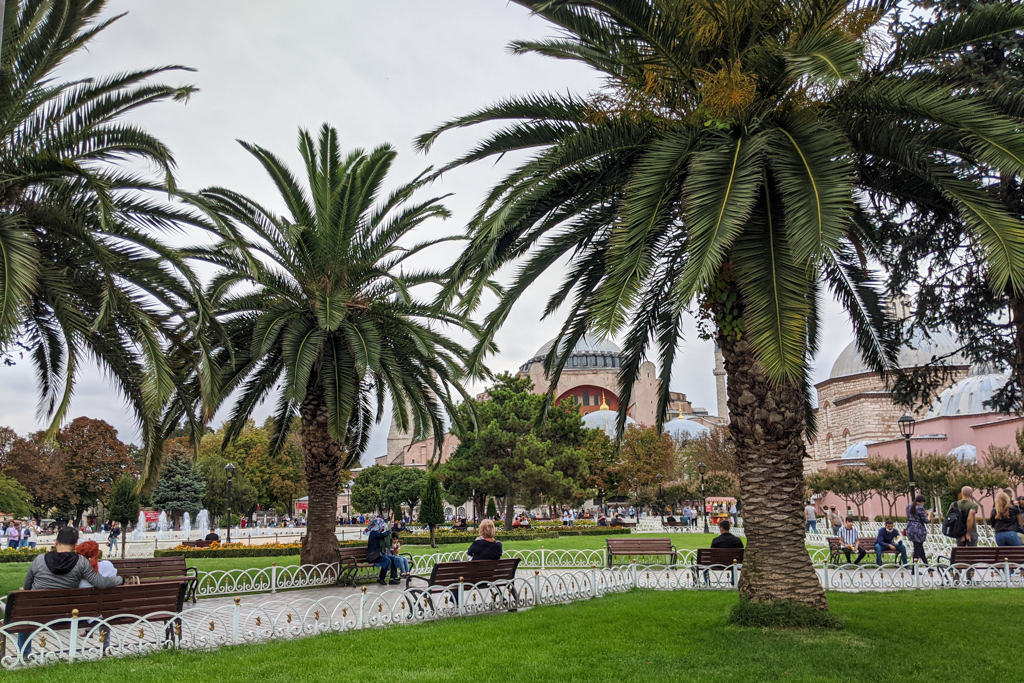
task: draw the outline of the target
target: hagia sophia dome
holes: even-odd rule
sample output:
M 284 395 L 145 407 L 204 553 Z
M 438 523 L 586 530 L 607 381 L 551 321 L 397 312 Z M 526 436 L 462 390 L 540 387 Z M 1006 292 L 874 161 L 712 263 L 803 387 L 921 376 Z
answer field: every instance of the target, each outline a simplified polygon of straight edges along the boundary
M 577 343 L 570 354 L 565 366 L 566 370 L 588 368 L 620 368 L 621 349 L 615 343 L 608 340 L 599 340 L 589 335 L 585 334 Z M 535 354 L 525 363 L 520 368 L 520 372 L 528 373 L 533 364 L 542 364 L 554 345 L 555 340 L 550 340 L 539 348 Z
M 709 428 L 691 419 L 683 418 L 676 418 L 664 424 L 663 431 L 671 436 L 675 439 L 687 440 L 695 438 L 710 432 Z
M 977 414 L 993 412 L 992 408 L 985 404 L 1008 382 L 1008 377 L 1000 372 L 993 372 L 991 367 L 973 366 L 968 377 L 946 388 L 936 399 L 926 416 L 928 418 L 946 416 Z
M 912 336 L 911 340 L 901 349 L 898 359 L 898 365 L 901 369 L 923 366 L 931 362 L 933 358 L 947 356 L 941 363 L 945 365 L 969 365 L 969 362 L 964 355 L 957 351 L 962 347 L 955 335 L 945 330 L 933 331 L 927 335 L 918 329 Z M 856 342 L 850 342 L 839 355 L 830 372 L 829 379 L 835 379 L 873 372 L 872 368 L 864 361 L 858 352 Z

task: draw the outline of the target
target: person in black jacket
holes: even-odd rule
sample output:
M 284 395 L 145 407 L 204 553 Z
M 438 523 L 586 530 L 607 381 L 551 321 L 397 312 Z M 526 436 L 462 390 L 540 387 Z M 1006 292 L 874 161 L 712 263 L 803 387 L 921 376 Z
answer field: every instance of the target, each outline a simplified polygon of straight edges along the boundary
M 393 558 L 387 554 L 391 544 L 391 533 L 382 517 L 378 517 L 370 524 L 367 554 L 367 561 L 380 567 L 380 572 L 377 583 L 383 585 L 389 583 L 393 585 L 400 583 L 397 564 L 393 562 Z M 391 571 L 391 578 L 390 582 L 385 581 L 389 567 Z
M 721 548 L 740 549 L 744 548 L 742 540 L 730 532 L 731 525 L 728 520 L 724 519 L 719 523 L 720 535 L 713 539 L 711 545 L 712 548 Z
M 488 518 L 480 522 L 479 529 L 480 536 L 473 542 L 467 551 L 467 555 L 473 560 L 496 560 L 501 559 L 503 550 L 501 542 L 495 539 L 495 526 L 493 521 Z

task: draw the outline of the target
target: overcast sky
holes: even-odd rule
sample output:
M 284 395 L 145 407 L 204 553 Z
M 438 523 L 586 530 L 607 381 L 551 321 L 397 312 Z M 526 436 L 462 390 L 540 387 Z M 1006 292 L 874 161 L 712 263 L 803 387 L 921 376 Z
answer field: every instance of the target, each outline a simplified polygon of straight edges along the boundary
M 512 57 L 506 48 L 511 40 L 552 34 L 547 23 L 502 0 L 301 0 L 175 0 L 171 2 L 111 0 L 109 14 L 128 13 L 71 63 L 65 77 L 99 76 L 123 70 L 173 64 L 191 67 L 196 72 L 170 75 L 165 82 L 194 84 L 201 90 L 186 104 L 165 104 L 140 111 L 135 119 L 171 147 L 178 161 L 178 184 L 192 190 L 216 184 L 238 190 L 272 206 L 277 203 L 270 184 L 258 165 L 235 141 L 241 139 L 268 147 L 297 167 L 296 135 L 299 127 L 315 129 L 327 121 L 339 129 L 343 148 L 370 147 L 389 141 L 400 151 L 391 181 L 406 181 L 428 165 L 441 165 L 469 147 L 484 131 L 449 133 L 427 156 L 413 152 L 412 138 L 441 122 L 511 95 L 546 91 L 587 92 L 598 80 L 583 67 L 541 57 Z M 557 273 L 528 292 L 497 339 L 502 353 L 489 363 L 495 371 L 514 370 L 557 332 L 562 319 L 538 320 L 546 295 L 558 280 Z M 455 193 L 446 201 L 455 218 L 423 227 L 422 238 L 460 232 L 482 196 L 508 166 L 483 164 L 449 174 L 422 196 Z M 686 340 L 673 371 L 672 390 L 684 393 L 696 405 L 716 411 L 712 345 L 698 339 L 692 321 L 686 321 Z M 31 367 L 23 362 L 0 369 L 0 422 L 23 434 L 44 426 L 36 415 L 36 382 Z M 102 418 L 115 426 L 125 441 L 137 440 L 137 431 L 120 398 L 97 370 L 82 374 L 69 415 Z M 822 352 L 814 367 L 816 382 L 826 377 L 837 355 L 853 338 L 835 303 L 826 307 Z M 388 417 L 375 433 L 364 462 L 385 452 Z M 257 409 L 258 420 L 271 412 L 272 401 Z M 453 251 L 437 250 L 432 259 L 451 259 Z

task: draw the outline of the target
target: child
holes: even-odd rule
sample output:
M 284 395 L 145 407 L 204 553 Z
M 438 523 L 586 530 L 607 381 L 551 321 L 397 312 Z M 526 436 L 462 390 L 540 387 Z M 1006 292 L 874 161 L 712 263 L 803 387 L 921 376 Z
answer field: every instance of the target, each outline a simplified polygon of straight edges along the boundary
M 410 568 L 409 559 L 400 555 L 400 549 L 402 545 L 398 534 L 392 533 L 391 555 L 395 564 L 399 568 L 402 577 L 408 577 L 410 573 Z

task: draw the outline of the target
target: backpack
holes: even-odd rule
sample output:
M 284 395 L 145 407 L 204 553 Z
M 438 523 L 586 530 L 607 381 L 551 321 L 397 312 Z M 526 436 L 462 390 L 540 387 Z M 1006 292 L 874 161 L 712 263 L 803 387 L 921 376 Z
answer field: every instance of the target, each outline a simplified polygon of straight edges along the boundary
M 961 507 L 957 502 L 953 502 L 942 523 L 942 532 L 945 536 L 957 539 L 963 538 L 967 532 L 967 516 Z

